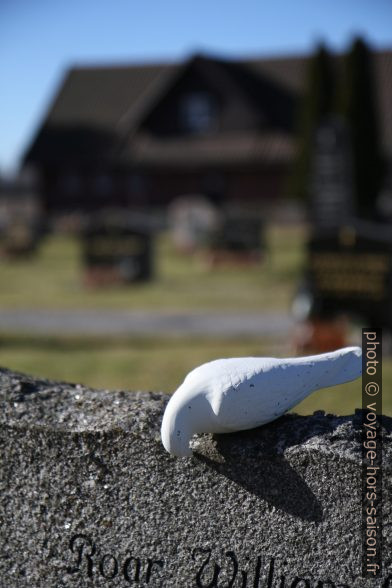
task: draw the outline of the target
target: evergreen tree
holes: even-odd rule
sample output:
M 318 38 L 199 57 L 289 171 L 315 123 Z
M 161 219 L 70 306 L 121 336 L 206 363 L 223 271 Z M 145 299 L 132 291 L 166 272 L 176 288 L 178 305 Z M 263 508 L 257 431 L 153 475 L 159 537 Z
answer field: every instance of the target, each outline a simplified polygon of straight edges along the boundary
M 373 77 L 371 52 L 363 40 L 356 39 L 347 55 L 345 60 L 339 100 L 339 107 L 347 122 L 352 150 L 353 184 L 356 213 L 360 216 L 368 218 L 374 218 L 376 209 L 376 199 L 382 185 L 382 176 L 383 168 L 377 116 L 375 93 L 375 81 Z
M 319 124 L 333 111 L 335 100 L 335 73 L 329 52 L 324 45 L 320 45 L 314 55 L 309 61 L 305 93 L 300 105 L 298 116 L 297 143 L 297 155 L 291 179 L 291 193 L 298 198 L 308 200 L 310 188 L 313 143 L 316 130 Z

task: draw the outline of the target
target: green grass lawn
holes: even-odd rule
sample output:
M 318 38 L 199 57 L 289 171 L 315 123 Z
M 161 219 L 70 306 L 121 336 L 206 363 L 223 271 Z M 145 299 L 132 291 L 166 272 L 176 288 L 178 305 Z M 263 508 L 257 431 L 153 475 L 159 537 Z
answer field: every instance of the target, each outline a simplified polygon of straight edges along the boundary
M 238 312 L 244 310 L 267 312 L 271 310 L 287 311 L 300 274 L 304 258 L 305 230 L 299 227 L 271 227 L 267 232 L 268 254 L 259 266 L 249 268 L 209 270 L 200 255 L 188 256 L 177 254 L 166 235 L 161 235 L 156 244 L 156 279 L 148 284 L 97 290 L 83 288 L 78 241 L 70 236 L 52 236 L 45 241 L 38 255 L 30 260 L 0 261 L 0 308 L 104 309 L 219 310 Z M 289 334 L 285 339 L 214 338 L 127 338 L 39 337 L 0 333 L 0 365 L 42 377 L 77 382 L 100 388 L 138 389 L 171 392 L 180 384 L 187 372 L 199 364 L 221 357 L 273 355 L 288 356 L 293 354 Z M 360 381 L 318 392 L 307 399 L 295 410 L 304 414 L 320 409 L 341 414 L 348 414 L 361 404 Z M 384 413 L 392 415 L 392 359 L 384 359 Z
M 297 227 L 283 229 L 276 227 L 267 232 L 268 254 L 263 262 L 256 266 L 230 269 L 226 268 L 210 270 L 201 255 L 181 255 L 175 251 L 167 235 L 158 236 L 155 246 L 156 278 L 150 283 L 102 289 L 87 289 L 83 284 L 79 244 L 76 238 L 69 236 L 50 236 L 43 243 L 38 255 L 30 259 L 15 261 L 0 259 L 0 308 L 45 308 L 68 309 L 72 308 L 171 309 L 196 309 L 249 310 L 288 309 L 295 285 L 295 279 L 298 275 L 303 261 L 304 229 Z
M 119 338 L 112 339 L 102 338 L 71 338 L 7 336 L 3 341 L 0 335 L 0 350 L 1 364 L 15 370 L 53 379 L 84 383 L 93 387 L 114 389 L 163 391 L 169 393 L 175 390 L 190 370 L 204 362 L 223 357 L 275 355 L 282 356 L 291 355 L 289 347 L 278 340 L 271 339 L 260 341 L 245 338 L 237 339 L 212 339 L 194 338 L 187 340 L 180 338 L 139 338 L 135 339 Z M 358 380 L 351 383 L 318 391 L 294 409 L 301 414 L 308 414 L 320 409 L 337 414 L 349 414 L 361 405 L 361 382 Z M 392 359 L 385 359 L 383 366 L 384 384 L 383 407 L 384 414 L 392 415 Z

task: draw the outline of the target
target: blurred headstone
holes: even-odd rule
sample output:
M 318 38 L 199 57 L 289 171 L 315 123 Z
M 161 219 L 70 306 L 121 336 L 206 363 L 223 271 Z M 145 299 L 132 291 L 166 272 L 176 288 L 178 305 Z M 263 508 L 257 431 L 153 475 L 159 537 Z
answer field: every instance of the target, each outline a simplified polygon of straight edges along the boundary
M 86 284 L 93 286 L 101 286 L 119 283 L 129 283 L 149 280 L 152 276 L 152 236 L 150 228 L 139 222 L 135 223 L 123 213 L 119 211 L 113 213 L 104 213 L 93 216 L 87 222 L 82 234 L 84 273 Z
M 243 264 L 256 263 L 260 262 L 264 250 L 263 235 L 263 227 L 261 219 L 256 215 L 249 214 L 238 211 L 224 213 L 220 225 L 212 234 L 209 241 L 208 253 L 209 259 L 211 265 L 218 265 L 227 263 L 232 264 Z
M 343 121 L 337 117 L 329 117 L 319 128 L 315 137 L 312 173 L 310 214 L 312 229 L 308 243 L 304 285 L 298 293 L 293 305 L 302 316 L 296 317 L 305 320 L 302 341 L 296 348 L 300 352 L 313 350 L 319 352 L 343 345 L 347 330 L 343 317 L 357 318 L 373 325 L 392 327 L 392 231 L 385 224 L 363 221 L 356 217 L 352 175 L 352 155 L 347 129 Z
M 341 313 L 345 313 L 365 319 L 368 323 L 392 328 L 392 230 L 375 223 L 357 224 L 350 226 L 342 226 L 323 234 L 313 234 L 308 245 L 308 261 L 307 280 L 313 300 L 313 314 L 322 317 L 333 317 Z
M 314 226 L 322 228 L 335 227 L 340 224 L 348 222 L 353 215 L 353 191 L 350 147 L 347 129 L 343 121 L 337 117 L 329 117 L 324 123 L 320 125 L 316 133 L 314 143 L 311 189 L 311 221 Z
M 43 235 L 43 228 L 38 219 L 15 216 L 8 219 L 0 228 L 0 252 L 7 257 L 13 258 L 20 257 L 24 257 L 35 253 Z
M 28 256 L 35 253 L 45 231 L 44 227 L 45 223 L 43 212 L 40 206 L 37 194 L 36 178 L 26 170 L 17 176 L 8 179 L 0 178 L 0 254 L 12 258 Z
M 199 247 L 205 245 L 211 233 L 216 227 L 218 222 L 219 214 L 216 208 L 208 199 L 201 195 L 190 195 L 181 197 L 173 201 L 169 208 L 169 221 L 173 241 L 178 250 L 184 252 L 192 252 Z

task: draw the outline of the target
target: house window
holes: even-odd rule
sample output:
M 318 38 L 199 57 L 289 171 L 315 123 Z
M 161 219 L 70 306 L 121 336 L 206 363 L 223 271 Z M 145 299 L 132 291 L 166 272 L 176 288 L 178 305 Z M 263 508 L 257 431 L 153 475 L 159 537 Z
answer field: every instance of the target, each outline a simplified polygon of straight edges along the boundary
M 75 196 L 80 194 L 82 187 L 81 177 L 77 173 L 69 172 L 71 173 L 64 174 L 61 179 L 61 192 L 67 196 Z
M 216 116 L 214 100 L 207 92 L 194 92 L 183 97 L 180 107 L 181 127 L 189 132 L 196 133 L 201 133 L 210 131 L 214 128 L 216 121 Z
M 144 192 L 146 187 L 146 184 L 144 176 L 134 173 L 129 176 L 129 190 L 133 196 L 135 194 L 140 194 Z
M 93 181 L 94 191 L 97 196 L 108 196 L 112 194 L 113 188 L 113 180 L 111 176 L 104 173 L 102 173 L 95 176 Z
M 128 204 L 137 205 L 145 205 L 148 203 L 148 199 L 146 177 L 140 174 L 133 173 L 128 176 L 127 183 L 127 196 Z

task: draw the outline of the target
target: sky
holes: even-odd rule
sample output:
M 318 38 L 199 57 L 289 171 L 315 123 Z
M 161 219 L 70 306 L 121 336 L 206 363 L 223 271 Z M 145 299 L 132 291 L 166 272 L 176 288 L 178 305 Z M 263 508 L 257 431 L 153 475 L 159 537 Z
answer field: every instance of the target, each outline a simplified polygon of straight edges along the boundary
M 94 0 L 0 0 L 0 175 L 12 175 L 17 169 L 21 156 L 39 127 L 67 68 L 79 64 L 122 63 L 181 60 L 196 51 L 231 57 L 310 53 L 318 42 L 323 41 L 334 51 L 345 51 L 354 36 L 360 35 L 376 48 L 392 48 L 392 0 L 268 0 L 233 0 Z

